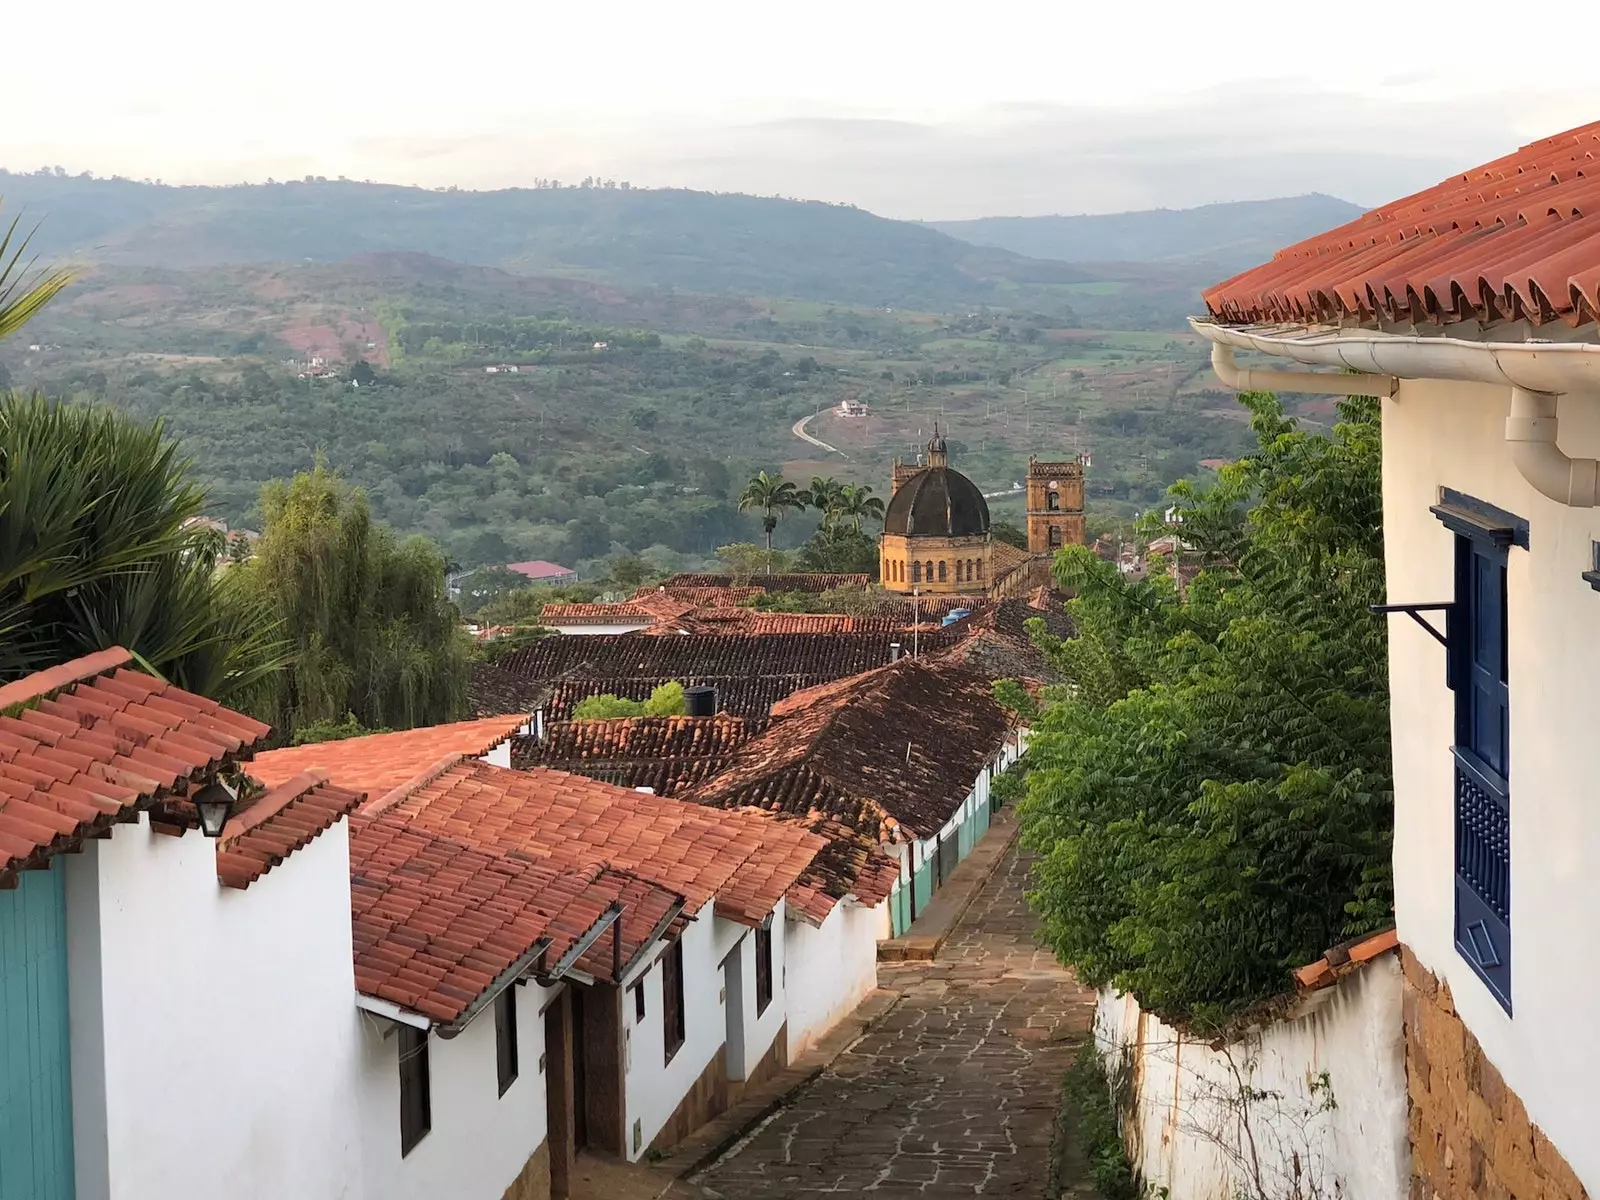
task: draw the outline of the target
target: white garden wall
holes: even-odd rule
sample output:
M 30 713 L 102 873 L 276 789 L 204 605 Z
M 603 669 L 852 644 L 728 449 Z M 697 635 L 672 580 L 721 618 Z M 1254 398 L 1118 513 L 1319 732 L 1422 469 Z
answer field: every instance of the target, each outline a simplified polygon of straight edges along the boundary
M 356 1084 L 360 1037 L 353 978 L 347 831 L 341 822 L 243 891 L 221 888 L 216 878 L 215 843 L 192 832 L 181 838 L 152 834 L 143 815 L 137 824 L 118 826 L 110 839 L 87 841 L 83 854 L 66 859 L 74 1125 L 78 1200 L 155 1200 L 208 1196 L 268 1200 L 291 1196 L 349 1200 L 374 1193 L 363 1187 Z
M 787 920 L 784 939 L 787 949 L 788 1056 L 791 1063 L 853 1010 L 877 985 L 877 941 L 886 917 L 887 901 L 872 909 L 848 900 L 838 903 L 819 928 L 798 920 Z
M 1321 1189 L 1303 1194 L 1361 1200 L 1393 1200 L 1408 1194 L 1409 1162 L 1399 960 L 1390 952 L 1303 1001 L 1297 1017 L 1276 1021 L 1253 1035 L 1215 1049 L 1186 1036 L 1140 1009 L 1134 998 L 1100 990 L 1094 1033 L 1114 1075 L 1124 1053 L 1131 1101 L 1124 1133 L 1131 1160 L 1149 1186 L 1168 1189 L 1169 1200 L 1227 1200 L 1260 1194 L 1245 1187 L 1258 1174 L 1269 1196 L 1293 1194 L 1280 1186 L 1297 1156 L 1307 1178 L 1321 1180 Z M 1256 1101 L 1247 1107 L 1255 1155 L 1245 1129 L 1246 1108 L 1236 1101 L 1242 1086 L 1281 1097 Z M 1322 1073 L 1327 1072 L 1327 1091 L 1317 1085 Z

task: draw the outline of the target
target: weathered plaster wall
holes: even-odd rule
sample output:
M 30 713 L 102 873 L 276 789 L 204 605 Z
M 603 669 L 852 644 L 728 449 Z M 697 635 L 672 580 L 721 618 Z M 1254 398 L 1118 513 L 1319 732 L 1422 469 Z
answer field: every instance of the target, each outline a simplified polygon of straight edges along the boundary
M 1600 509 L 1565 508 L 1536 493 L 1516 471 L 1503 439 L 1510 390 L 1482 385 L 1406 381 L 1395 399 L 1383 401 L 1385 538 L 1389 601 L 1448 601 L 1453 593 L 1452 536 L 1429 511 L 1443 485 L 1510 511 L 1530 522 L 1529 549 L 1512 548 L 1508 564 L 1512 962 L 1513 1017 L 1504 1012 L 1458 954 L 1453 940 L 1453 694 L 1446 688 L 1444 650 L 1404 616 L 1389 617 L 1392 732 L 1396 778 L 1395 880 L 1398 934 L 1424 967 L 1449 986 L 1453 1009 L 1517 1096 L 1591 1190 L 1600 1190 L 1600 1140 L 1594 1137 L 1593 1081 L 1600 1075 L 1600 1040 L 1572 1033 L 1600 979 L 1595 963 L 1573 940 L 1600 924 L 1600 822 L 1586 749 L 1593 741 L 1600 659 L 1600 597 L 1580 576 L 1593 565 L 1591 543 L 1600 536 Z M 1600 405 L 1569 396 L 1560 402 L 1560 445 L 1571 456 L 1600 456 Z
M 1298 1155 L 1302 1170 L 1322 1180 L 1322 1189 L 1307 1194 L 1386 1199 L 1405 1196 L 1408 1177 L 1405 1082 L 1401 1030 L 1401 969 L 1392 952 L 1314 996 L 1310 1010 L 1294 1019 L 1276 1021 L 1252 1036 L 1215 1048 L 1186 1036 L 1141 1009 L 1133 998 L 1101 990 L 1094 1031 L 1111 1065 L 1126 1051 L 1132 1116 L 1125 1128 L 1131 1158 L 1149 1185 L 1167 1188 L 1169 1200 L 1232 1200 L 1254 1173 L 1242 1107 L 1233 1101 L 1243 1084 L 1284 1098 L 1251 1106 L 1249 1122 L 1267 1195 L 1292 1194 L 1285 1185 Z M 1328 1091 L 1311 1086 L 1326 1071 Z
M 159 1200 L 179 1196 L 358 1198 L 364 1195 L 357 1081 L 360 1036 L 352 966 L 348 840 L 341 822 L 245 890 L 223 889 L 216 880 L 215 843 L 193 832 L 181 838 L 151 834 L 144 816 L 67 860 L 69 983 L 78 1197 L 82 1200 Z
M 846 900 L 836 906 L 819 928 L 798 920 L 787 921 L 784 940 L 788 946 L 787 1011 L 788 1061 L 794 1061 L 860 1003 L 877 985 L 877 938 L 884 919 L 880 911 L 887 903 L 870 909 Z

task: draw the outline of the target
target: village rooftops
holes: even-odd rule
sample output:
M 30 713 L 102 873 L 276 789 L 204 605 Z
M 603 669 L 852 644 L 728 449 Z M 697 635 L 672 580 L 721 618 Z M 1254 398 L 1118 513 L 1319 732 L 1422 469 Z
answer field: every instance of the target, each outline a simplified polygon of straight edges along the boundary
M 718 813 L 683 802 L 620 788 L 589 778 L 541 768 L 522 771 L 463 761 L 377 810 L 403 821 L 409 828 L 474 845 L 569 865 L 601 862 L 682 895 L 689 917 L 714 900 L 717 914 L 752 927 L 764 920 L 827 843 L 796 825 L 773 821 L 758 813 Z
M 866 574 L 820 573 L 794 573 L 752 574 L 748 576 L 737 576 L 725 573 L 684 573 L 673 576 L 659 586 L 669 591 L 686 588 L 758 587 L 767 592 L 793 592 L 816 593 L 844 588 L 865 589 L 872 585 L 872 577 Z
M 330 783 L 323 772 L 307 771 L 248 801 L 232 815 L 218 840 L 216 850 L 218 878 L 224 886 L 244 889 L 343 819 L 365 798 L 362 792 L 346 790 Z
M 542 560 L 529 561 L 507 564 L 507 569 L 535 582 L 548 582 L 574 578 L 576 574 L 573 570 L 554 563 Z
M 397 1006 L 439 1024 L 444 1035 L 453 1035 L 517 978 L 577 970 L 595 979 L 618 984 L 637 957 L 667 930 L 681 909 L 682 898 L 665 888 L 600 863 L 558 863 L 417 828 L 397 813 L 351 819 L 351 893 L 356 987 L 362 995 Z
M 0 742 L 0 887 L 16 886 L 18 870 L 44 866 L 54 854 L 77 848 L 84 837 L 104 835 L 114 823 L 130 821 L 155 801 L 184 792 L 250 752 L 270 731 L 269 726 L 128 667 L 133 657 L 123 648 L 103 650 L 0 687 Z
M 390 791 L 408 784 L 448 759 L 452 761 L 463 756 L 481 756 L 505 742 L 531 722 L 527 713 L 522 713 L 309 744 L 264 752 L 255 758 L 248 769 L 251 777 L 272 788 L 310 769 L 324 770 L 338 784 L 365 792 L 373 802 L 379 802 Z
M 1011 722 L 995 700 L 988 680 L 956 663 L 906 658 L 897 663 L 795 694 L 773 709 L 774 724 L 766 733 L 743 746 L 725 771 L 687 795 L 693 802 L 724 807 L 752 806 L 806 820 L 827 819 L 879 842 L 932 837 L 962 805 L 982 770 L 1003 745 Z
M 1228 324 L 1356 323 L 1366 326 L 1431 326 L 1525 320 L 1535 327 L 1570 326 L 1587 326 L 1591 340 L 1600 310 L 1600 178 L 1594 169 L 1600 150 L 1600 122 L 1544 139 L 1276 253 L 1271 261 L 1210 288 L 1203 296 L 1213 321 Z
M 504 658 L 501 670 L 550 687 L 546 717 L 565 721 L 578 702 L 591 695 L 608 693 L 639 701 L 648 697 L 655 686 L 671 682 L 716 686 L 723 710 L 748 719 L 764 720 L 773 703 L 803 688 L 864 672 L 888 662 L 894 643 L 911 652 L 909 633 L 865 633 L 748 634 L 641 637 L 635 634 L 544 638 Z M 959 626 L 922 632 L 919 645 L 925 654 L 953 645 L 964 633 Z
M 534 735 L 514 737 L 512 761 L 515 767 L 543 766 L 573 772 L 626 788 L 646 787 L 665 797 L 703 781 L 722 769 L 753 732 L 747 721 L 721 714 L 711 718 L 682 716 L 632 717 L 548 723 L 542 740 Z

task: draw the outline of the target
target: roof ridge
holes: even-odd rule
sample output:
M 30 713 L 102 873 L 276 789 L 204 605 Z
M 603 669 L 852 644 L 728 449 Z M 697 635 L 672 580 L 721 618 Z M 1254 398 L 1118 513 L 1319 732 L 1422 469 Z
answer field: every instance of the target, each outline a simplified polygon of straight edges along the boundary
M 319 786 L 330 781 L 327 772 L 313 768 L 305 771 L 266 792 L 247 807 L 230 818 L 223 829 L 219 841 L 225 845 L 246 834 Z
M 432 783 L 470 757 L 467 752 L 452 752 L 421 772 L 391 789 L 376 799 L 362 806 L 358 811 L 365 816 L 375 816 L 394 807 L 420 789 Z
M 132 652 L 120 646 L 113 646 L 34 673 L 0 687 L 0 711 L 53 695 L 71 686 L 108 673 L 134 662 Z

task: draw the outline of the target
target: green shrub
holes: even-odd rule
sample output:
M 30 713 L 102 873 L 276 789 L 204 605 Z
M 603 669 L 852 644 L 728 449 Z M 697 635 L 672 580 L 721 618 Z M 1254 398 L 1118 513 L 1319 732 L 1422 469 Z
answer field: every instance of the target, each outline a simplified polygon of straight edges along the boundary
M 611 694 L 602 694 L 586 698 L 573 708 L 572 720 L 590 720 L 629 717 L 686 715 L 687 705 L 682 684 L 670 681 L 655 688 L 648 699 L 643 701 L 630 700 Z
M 1092 1039 L 1080 1047 L 1063 1080 L 1063 1097 L 1066 1107 L 1075 1114 L 1078 1122 L 1078 1134 L 1092 1183 L 1103 1200 L 1140 1200 L 1142 1189 L 1128 1160 L 1120 1132 L 1118 1115 L 1103 1060 Z

